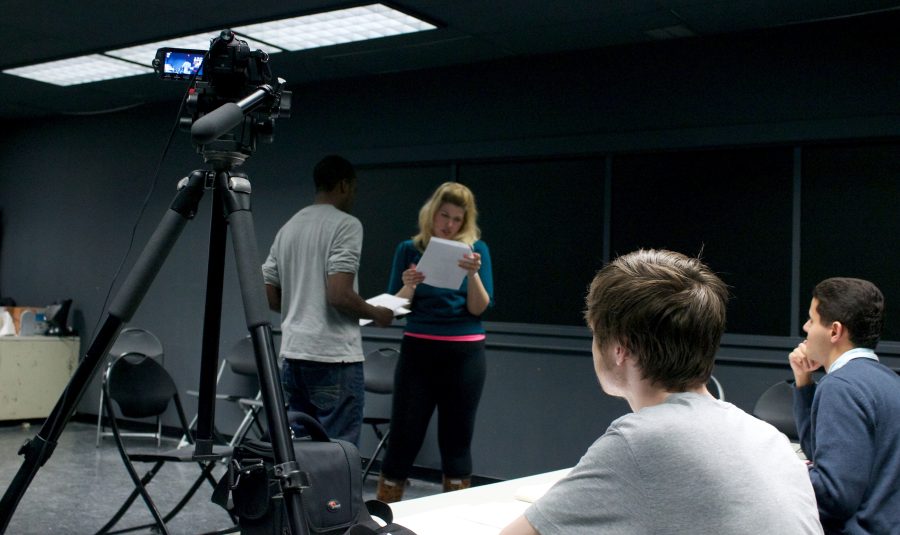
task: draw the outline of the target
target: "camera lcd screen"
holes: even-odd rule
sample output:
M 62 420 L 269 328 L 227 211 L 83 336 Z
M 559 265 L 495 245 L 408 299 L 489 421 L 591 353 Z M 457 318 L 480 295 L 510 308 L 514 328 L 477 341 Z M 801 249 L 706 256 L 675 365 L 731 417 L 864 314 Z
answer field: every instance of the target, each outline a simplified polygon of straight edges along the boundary
M 203 76 L 203 61 L 206 51 L 183 50 L 170 49 L 163 51 L 160 73 L 164 78 L 187 79 L 196 74 L 198 78 Z

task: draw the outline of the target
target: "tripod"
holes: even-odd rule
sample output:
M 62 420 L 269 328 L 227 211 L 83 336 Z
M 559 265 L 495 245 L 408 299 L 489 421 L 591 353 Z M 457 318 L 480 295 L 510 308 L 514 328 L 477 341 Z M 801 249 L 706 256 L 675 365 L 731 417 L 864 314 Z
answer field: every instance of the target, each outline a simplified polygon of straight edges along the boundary
M 26 442 L 18 452 L 25 460 L 0 501 L 0 534 L 5 531 L 18 504 L 39 469 L 52 454 L 58 439 L 88 385 L 124 324 L 130 320 L 188 221 L 194 218 L 205 189 L 213 189 L 213 200 L 202 345 L 197 434 L 193 459 L 200 461 L 212 458 L 214 408 L 227 234 L 227 225 L 232 228 L 232 239 L 247 327 L 251 336 L 276 464 L 275 469 L 281 480 L 291 533 L 295 535 L 308 535 L 302 511 L 302 474 L 296 460 L 288 426 L 268 310 L 250 206 L 250 183 L 246 176 L 232 173 L 231 169 L 244 161 L 248 153 L 232 148 L 248 146 L 232 141 L 221 140 L 202 148 L 206 161 L 212 163 L 213 170 L 196 170 L 180 182 L 177 194 L 110 306 L 106 318 L 53 410 L 36 437 Z

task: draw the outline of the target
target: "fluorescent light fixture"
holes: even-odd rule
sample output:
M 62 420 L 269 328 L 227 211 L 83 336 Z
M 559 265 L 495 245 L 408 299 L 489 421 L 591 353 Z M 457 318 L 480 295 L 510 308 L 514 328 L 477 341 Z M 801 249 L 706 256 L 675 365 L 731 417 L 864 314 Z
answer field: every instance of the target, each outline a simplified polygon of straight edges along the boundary
M 436 26 L 381 4 L 361 6 L 232 28 L 237 33 L 253 37 L 291 51 L 300 50 L 435 29 Z
M 97 54 L 89 55 L 4 70 L 4 73 L 31 79 L 60 86 L 66 86 L 149 73 L 154 71 L 150 68 Z
M 209 50 L 211 38 L 218 36 L 218 32 L 211 32 L 139 45 L 105 52 L 105 54 L 144 65 L 151 66 L 153 60 L 158 49 L 164 47 L 194 49 Z M 281 49 L 243 36 L 238 37 L 246 42 L 251 50 L 262 50 L 270 55 L 281 52 Z
M 380 3 L 231 28 L 253 50 L 263 50 L 270 55 L 285 50 L 293 51 L 429 30 L 437 27 Z M 62 86 L 66 86 L 135 75 L 153 73 L 152 62 L 158 49 L 164 47 L 208 50 L 214 34 L 206 33 L 171 39 L 108 51 L 103 54 L 95 54 L 4 70 L 4 73 Z

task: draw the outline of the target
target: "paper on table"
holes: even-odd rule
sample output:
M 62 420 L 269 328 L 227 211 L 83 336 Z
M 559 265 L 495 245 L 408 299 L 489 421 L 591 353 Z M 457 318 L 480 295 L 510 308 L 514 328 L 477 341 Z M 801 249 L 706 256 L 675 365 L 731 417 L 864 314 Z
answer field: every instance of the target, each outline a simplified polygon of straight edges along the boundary
M 386 293 L 384 293 L 366 300 L 366 302 L 374 306 L 381 306 L 391 309 L 394 313 L 395 317 L 410 313 L 410 310 L 405 306 L 409 305 L 409 299 L 399 297 Z M 372 323 L 373 320 L 369 319 L 359 319 L 359 325 L 362 326 Z
M 438 288 L 459 289 L 467 271 L 458 266 L 459 260 L 472 252 L 470 246 L 461 242 L 432 237 L 415 270 L 426 274 L 424 283 Z

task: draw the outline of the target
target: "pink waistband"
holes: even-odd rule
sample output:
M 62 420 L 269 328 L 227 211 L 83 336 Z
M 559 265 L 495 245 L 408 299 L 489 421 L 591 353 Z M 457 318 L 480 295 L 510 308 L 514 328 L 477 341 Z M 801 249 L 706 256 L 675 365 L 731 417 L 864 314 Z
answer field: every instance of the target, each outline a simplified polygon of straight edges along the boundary
M 459 335 L 451 336 L 433 335 L 405 332 L 404 335 L 409 337 L 423 339 L 441 341 L 466 342 L 480 341 L 485 339 L 486 335 L 482 333 L 481 334 Z

